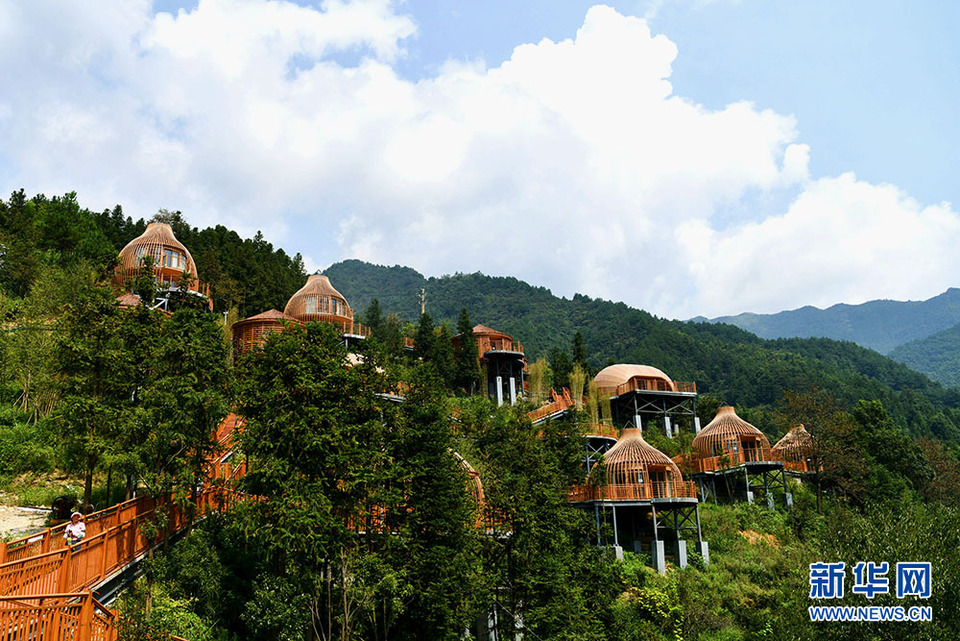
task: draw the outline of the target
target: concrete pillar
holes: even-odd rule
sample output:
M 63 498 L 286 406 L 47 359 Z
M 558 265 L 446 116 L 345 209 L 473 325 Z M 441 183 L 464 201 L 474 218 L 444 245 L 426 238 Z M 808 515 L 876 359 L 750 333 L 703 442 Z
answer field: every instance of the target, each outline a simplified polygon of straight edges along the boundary
M 708 542 L 704 541 L 699 541 L 695 543 L 695 549 L 697 553 L 701 556 L 705 565 L 709 565 L 709 559 L 710 555 Z
M 786 504 L 788 507 L 792 507 L 794 503 L 793 502 L 793 498 L 792 493 L 788 492 L 785 495 L 786 500 Z
M 653 567 L 662 575 L 666 573 L 666 564 L 664 542 L 657 540 L 652 542 L 651 554 Z
M 747 491 L 746 494 L 746 499 L 749 504 L 753 504 L 754 502 L 754 493 L 751 491 Z
M 679 540 L 675 542 L 675 562 L 678 567 L 684 568 L 688 565 L 687 558 L 687 542 L 684 540 Z
M 672 438 L 672 431 L 671 420 L 669 416 L 664 416 L 664 430 L 665 434 L 668 438 Z
M 516 389 L 516 381 L 515 377 L 510 377 L 509 381 L 510 401 L 511 405 L 515 405 L 517 400 Z
M 700 420 L 698 416 L 694 416 L 694 428 L 695 434 L 699 434 L 701 430 L 701 425 Z
M 633 418 L 633 423 L 636 428 L 641 430 L 642 432 L 642 419 L 640 414 L 635 414 Z
M 768 492 L 766 495 L 766 499 L 767 507 L 771 509 L 774 509 L 774 498 L 772 494 Z
M 633 543 L 634 551 L 637 555 L 638 554 L 642 553 L 642 542 L 638 540 L 634 540 Z
M 623 548 L 617 544 L 612 547 L 616 560 L 621 561 L 623 560 Z
M 503 402 L 503 398 L 502 377 L 497 375 L 496 380 L 496 397 L 498 406 L 502 406 Z

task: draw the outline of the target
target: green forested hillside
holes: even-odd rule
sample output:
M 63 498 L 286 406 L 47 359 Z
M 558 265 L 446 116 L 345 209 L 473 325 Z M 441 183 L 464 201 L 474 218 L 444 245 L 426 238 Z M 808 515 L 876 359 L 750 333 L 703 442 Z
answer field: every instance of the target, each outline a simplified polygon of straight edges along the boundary
M 923 372 L 932 379 L 946 386 L 960 389 L 960 323 L 943 331 L 902 345 L 890 352 L 890 358 Z
M 868 349 L 827 339 L 764 340 L 730 325 L 665 321 L 622 304 L 576 296 L 569 301 L 515 279 L 476 274 L 426 279 L 412 269 L 346 261 L 326 272 L 362 315 L 375 296 L 384 312 L 417 322 L 417 352 L 374 337 L 348 349 L 334 325 L 315 322 L 270 335 L 262 349 L 232 361 L 222 316 L 191 307 L 195 297 L 183 296 L 172 316 L 148 308 L 120 309 L 108 276 L 118 249 L 145 227 L 116 209 L 99 214 L 80 208 L 74 196 L 28 199 L 20 192 L 0 204 L 0 483 L 4 501 L 46 505 L 59 492 L 100 508 L 135 490 L 156 498 L 195 491 L 216 425 L 231 406 L 247 420 L 238 447 L 248 471 L 239 490 L 259 497 L 202 520 L 178 543 L 157 549 L 148 580 L 126 594 L 118 607 L 126 638 L 164 638 L 170 633 L 197 641 L 324 638 L 463 639 L 490 621 L 501 638 L 602 640 L 899 639 L 958 638 L 960 580 L 960 465 L 957 460 L 958 394 Z M 457 360 L 449 339 L 463 307 L 478 321 L 512 333 L 532 355 L 562 356 L 596 369 L 611 361 L 647 362 L 701 388 L 701 415 L 707 419 L 719 400 L 736 403 L 743 416 L 768 432 L 803 421 L 816 436 L 823 469 L 810 479 L 790 479 L 793 507 L 778 495 L 771 510 L 758 492 L 757 504 L 701 505 L 702 535 L 710 546 L 710 561 L 691 552 L 687 568 L 671 563 L 663 576 L 628 545 L 621 561 L 609 551 L 610 520 L 569 505 L 568 490 L 584 480 L 582 431 L 587 413 L 535 427 L 526 416 L 533 405 L 501 406 L 446 382 L 439 365 Z M 932 562 L 932 623 L 814 624 L 808 619 L 811 562 Z M 194 230 L 177 213 L 159 212 L 196 257 L 201 278 L 211 283 L 217 307 L 251 314 L 282 305 L 305 278 L 300 262 L 258 238 L 244 240 L 224 227 Z M 670 440 L 650 429 L 649 442 L 670 455 L 690 453 L 691 432 Z M 842 605 L 900 605 L 890 594 L 871 600 L 850 593 Z M 427 311 L 449 328 L 419 317 L 418 291 L 427 291 Z M 163 509 L 141 531 L 153 537 L 165 526 Z M 403 404 L 379 392 L 405 382 Z
M 903 365 L 852 343 L 823 339 L 800 339 L 764 340 L 738 328 L 721 324 L 666 321 L 626 305 L 577 295 L 570 299 L 557 297 L 545 288 L 531 286 L 514 278 L 496 278 L 473 273 L 427 279 L 408 268 L 378 266 L 353 260 L 335 264 L 324 272 L 358 311 L 377 297 L 383 310 L 413 322 L 419 313 L 417 294 L 422 287 L 426 290 L 428 314 L 454 327 L 461 308 L 466 307 L 473 321 L 505 331 L 524 344 L 529 359 L 545 355 L 553 348 L 569 349 L 574 333 L 581 332 L 591 366 L 596 370 L 612 362 L 634 362 L 654 365 L 678 380 L 696 381 L 699 390 L 723 401 L 753 408 L 772 407 L 781 399 L 785 390 L 821 387 L 849 407 L 861 399 L 882 401 L 898 422 L 914 434 L 932 434 L 955 443 L 960 439 L 960 392 L 947 389 Z
M 21 298 L 28 294 L 31 286 L 45 268 L 53 267 L 67 269 L 82 264 L 104 272 L 111 268 L 124 245 L 144 231 L 147 221 L 126 216 L 120 206 L 96 213 L 80 206 L 75 193 L 49 198 L 41 194 L 30 198 L 21 190 L 13 193 L 6 202 L 0 200 L 0 291 L 10 297 Z M 242 239 L 237 233 L 222 226 L 200 230 L 189 226 L 180 213 L 161 210 L 154 218 L 171 224 L 177 237 L 189 250 L 196 261 L 199 278 L 210 285 L 216 311 L 224 311 L 235 307 L 241 317 L 258 313 L 272 307 L 282 308 L 287 300 L 304 282 L 305 275 L 300 254 L 290 257 L 281 249 L 274 249 L 259 233 L 252 239 Z

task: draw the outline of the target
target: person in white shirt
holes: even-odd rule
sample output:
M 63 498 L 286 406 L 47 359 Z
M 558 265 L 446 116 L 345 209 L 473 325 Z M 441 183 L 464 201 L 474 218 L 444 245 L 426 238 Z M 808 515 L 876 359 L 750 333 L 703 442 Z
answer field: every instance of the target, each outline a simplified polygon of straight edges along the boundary
M 79 512 L 74 512 L 71 516 L 71 522 L 65 527 L 64 536 L 68 545 L 78 545 L 85 535 L 85 525 L 83 521 L 83 515 Z

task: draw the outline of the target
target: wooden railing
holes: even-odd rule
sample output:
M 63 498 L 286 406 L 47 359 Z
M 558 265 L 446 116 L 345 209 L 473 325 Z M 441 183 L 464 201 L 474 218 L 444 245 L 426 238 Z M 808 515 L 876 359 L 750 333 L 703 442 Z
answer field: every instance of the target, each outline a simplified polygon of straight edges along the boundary
M 667 381 L 660 379 L 635 378 L 635 377 L 617 387 L 614 396 L 618 396 L 633 391 L 651 391 L 670 392 L 691 393 L 696 394 L 696 382 L 672 381 L 668 383 Z
M 116 640 L 115 615 L 87 592 L 77 593 L 45 593 L 28 596 L 0 597 L 0 641 L 48 640 L 55 641 L 112 641 Z
M 162 542 L 164 534 L 153 541 L 143 533 L 143 525 L 153 519 L 157 507 L 152 499 L 141 496 L 85 517 L 86 535 L 80 544 L 68 546 L 63 536 L 64 524 L 9 542 L 0 542 L 0 641 L 55 639 L 77 641 L 112 641 L 116 639 L 115 616 L 84 590 L 99 584 L 146 553 L 151 544 Z M 220 485 L 208 484 L 192 503 L 182 506 L 169 498 L 163 501 L 167 522 L 164 532 L 171 535 L 185 528 L 196 518 L 216 509 L 221 510 L 237 500 L 236 494 Z M 221 458 L 210 461 L 213 480 L 228 473 L 231 480 L 239 476 L 247 469 L 245 463 L 227 464 Z M 221 423 L 215 436 L 218 443 L 228 449 L 235 429 L 242 423 L 234 414 Z
M 523 344 L 519 342 L 505 339 L 494 339 L 483 337 L 477 337 L 478 352 L 481 356 L 490 351 L 505 351 L 523 353 L 524 351 Z
M 801 460 L 797 461 L 791 460 L 789 461 L 783 461 L 784 469 L 792 472 L 803 473 L 814 472 L 816 469 L 812 462 L 807 460 Z
M 368 327 L 364 326 L 357 322 L 342 322 L 338 323 L 342 328 L 343 334 L 356 335 L 367 338 L 372 334 L 372 330 Z
M 614 439 L 618 439 L 619 433 L 617 428 L 609 425 L 592 423 L 584 425 L 584 432 L 585 436 L 592 436 L 605 437 Z
M 6 549 L 7 562 L 0 564 L 0 596 L 26 596 L 44 593 L 61 593 L 74 592 L 96 585 L 146 552 L 152 541 L 143 534 L 141 526 L 154 517 L 155 507 L 153 500 L 145 497 L 130 501 L 88 523 L 88 534 L 79 545 L 67 546 L 62 538 L 62 527 L 48 529 L 34 537 L 13 542 L 14 547 Z M 223 503 L 224 499 L 218 489 L 208 488 L 198 497 L 193 510 L 184 509 L 174 502 L 164 505 L 169 511 L 168 532 L 175 533 L 184 527 L 193 516 L 200 516 Z
M 728 452 L 720 456 L 706 457 L 694 457 L 689 460 L 692 472 L 712 472 L 737 466 L 749 462 L 771 462 L 775 461 L 770 447 L 740 449 L 735 452 Z
M 528 417 L 533 423 L 552 415 L 570 408 L 574 403 L 567 388 L 563 388 L 561 395 L 552 390 L 552 396 L 554 400 L 550 403 L 534 410 L 528 413 Z
M 650 482 L 642 484 L 618 485 L 608 485 L 600 487 L 596 487 L 581 485 L 575 486 L 569 490 L 568 499 L 572 502 L 579 502 L 595 500 L 625 501 L 663 499 L 668 498 L 697 498 L 697 488 L 695 483 L 688 481 L 663 481 L 661 482 Z

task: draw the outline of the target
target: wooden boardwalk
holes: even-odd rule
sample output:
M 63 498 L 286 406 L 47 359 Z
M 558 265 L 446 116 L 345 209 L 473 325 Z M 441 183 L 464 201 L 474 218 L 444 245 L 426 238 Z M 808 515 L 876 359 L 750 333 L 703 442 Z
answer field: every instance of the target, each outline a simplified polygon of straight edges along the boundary
M 59 641 L 115 641 L 117 633 L 114 613 L 94 599 L 91 591 L 109 580 L 146 555 L 151 544 L 141 525 L 152 521 L 156 511 L 162 509 L 168 512 L 169 525 L 165 536 L 172 536 L 203 515 L 224 508 L 232 493 L 213 483 L 205 486 L 193 501 L 184 506 L 168 499 L 158 504 L 149 497 L 135 498 L 85 517 L 86 535 L 80 545 L 68 546 L 64 537 L 66 523 L 14 541 L 0 543 L 0 641 L 54 640 Z M 243 466 L 229 465 L 230 452 L 211 461 L 211 478 L 233 478 L 242 474 Z M 227 445 L 238 422 L 232 414 L 223 423 L 215 436 L 220 444 Z M 165 537 L 161 534 L 156 543 L 162 543 Z

